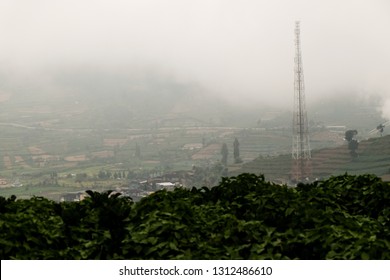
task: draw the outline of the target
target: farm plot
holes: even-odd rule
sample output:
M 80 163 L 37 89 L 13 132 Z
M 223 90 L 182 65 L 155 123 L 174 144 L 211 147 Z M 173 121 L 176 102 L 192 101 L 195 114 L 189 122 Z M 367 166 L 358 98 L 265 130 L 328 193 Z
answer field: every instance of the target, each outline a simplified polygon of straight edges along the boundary
M 33 155 L 42 155 L 46 153 L 45 151 L 38 147 L 34 146 L 29 146 L 31 147 L 28 147 L 29 152 Z
M 5 168 L 7 169 L 11 169 L 13 165 L 12 161 L 10 157 L 11 156 L 3 156 L 3 160 Z
M 15 164 L 17 164 L 23 167 L 29 167 L 29 164 L 28 166 L 22 156 L 14 156 L 14 160 Z
M 104 146 L 113 147 L 118 146 L 122 146 L 126 144 L 128 140 L 127 138 L 107 138 L 103 140 L 103 144 Z
M 206 147 L 202 149 L 193 155 L 192 154 L 192 159 L 195 160 L 201 160 L 210 159 L 214 157 L 220 153 L 221 148 L 221 144 L 211 144 Z
M 91 157 L 94 158 L 109 158 L 114 156 L 114 152 L 109 150 L 102 150 L 104 151 L 93 152 L 91 153 Z
M 64 160 L 70 162 L 81 162 L 89 160 L 87 156 L 84 154 L 80 154 L 82 155 L 77 155 L 69 156 L 65 157 Z

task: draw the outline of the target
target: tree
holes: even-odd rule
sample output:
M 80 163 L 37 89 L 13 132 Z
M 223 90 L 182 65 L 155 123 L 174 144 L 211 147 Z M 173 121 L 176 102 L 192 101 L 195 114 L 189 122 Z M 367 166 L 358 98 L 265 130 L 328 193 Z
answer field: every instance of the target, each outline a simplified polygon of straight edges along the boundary
M 136 144 L 135 151 L 135 156 L 137 159 L 141 159 L 141 151 L 139 146 L 137 142 Z
M 233 150 L 234 158 L 234 162 L 237 163 L 241 163 L 242 161 L 240 157 L 239 146 L 239 142 L 237 138 L 236 137 L 233 143 L 234 151 Z
M 349 142 L 351 142 L 356 135 L 358 134 L 357 130 L 347 130 L 345 133 L 345 140 Z
M 227 165 L 228 152 L 228 148 L 226 143 L 223 143 L 221 150 L 221 153 L 222 157 L 221 161 L 223 165 Z
M 347 130 L 345 133 L 345 139 L 348 143 L 348 148 L 350 151 L 352 157 L 357 157 L 357 155 L 356 151 L 358 148 L 358 142 L 355 138 L 355 137 L 358 133 L 357 130 Z
M 86 180 L 88 176 L 86 173 L 78 173 L 77 175 L 76 173 L 75 181 L 76 183 L 80 183 Z
M 107 177 L 107 175 L 105 171 L 101 170 L 100 170 L 98 174 L 98 178 L 101 179 L 106 179 Z
M 356 151 L 358 148 L 358 144 L 359 144 L 357 140 L 354 139 L 350 141 L 348 145 L 348 147 L 351 152 L 350 152 L 352 157 L 356 157 L 357 155 Z
M 385 126 L 382 124 L 381 124 L 377 126 L 377 130 L 379 131 L 381 136 L 383 136 L 384 128 Z

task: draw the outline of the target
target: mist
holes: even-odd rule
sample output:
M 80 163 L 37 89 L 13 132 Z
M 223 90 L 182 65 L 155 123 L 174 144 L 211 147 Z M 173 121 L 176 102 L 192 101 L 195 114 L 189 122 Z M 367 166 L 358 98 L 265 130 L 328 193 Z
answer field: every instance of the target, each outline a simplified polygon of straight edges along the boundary
M 3 95 L 16 95 L 23 85 L 51 95 L 93 91 L 92 82 L 84 83 L 85 89 L 80 90 L 80 81 L 94 77 L 85 70 L 90 69 L 91 73 L 98 71 L 112 77 L 122 77 L 121 83 L 125 83 L 124 77 L 132 77 L 128 80 L 147 81 L 151 73 L 178 84 L 191 84 L 203 89 L 198 91 L 240 105 L 268 105 L 281 108 L 292 108 L 293 99 L 294 25 L 296 20 L 301 20 L 301 40 L 306 89 L 306 97 L 309 104 L 343 93 L 354 94 L 361 97 L 381 96 L 384 105 L 381 109 L 384 118 L 389 118 L 390 86 L 388 79 L 390 68 L 390 32 L 390 3 L 384 0 L 364 1 L 335 1 L 289 1 L 285 0 L 267 1 L 246 0 L 242 1 L 220 0 L 170 0 L 164 1 L 150 0 L 118 1 L 98 0 L 70 1 L 50 0 L 29 1 L 19 0 L 1 0 L 0 5 L 0 88 Z M 118 78 L 113 78 L 106 86 L 118 87 Z M 132 91 L 123 85 L 120 90 L 131 96 Z M 64 83 L 64 72 L 73 71 L 73 75 L 67 75 Z

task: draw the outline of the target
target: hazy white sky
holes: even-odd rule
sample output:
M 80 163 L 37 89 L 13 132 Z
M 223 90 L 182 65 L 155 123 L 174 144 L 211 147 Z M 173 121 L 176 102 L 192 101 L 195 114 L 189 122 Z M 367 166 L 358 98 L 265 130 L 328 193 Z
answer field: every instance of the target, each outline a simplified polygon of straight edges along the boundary
M 390 1 L 384 0 L 137 0 L 0 0 L 0 68 L 10 76 L 24 77 L 47 73 L 47 69 L 53 69 L 75 65 L 87 65 L 91 67 L 117 67 L 124 69 L 142 65 L 158 68 L 169 73 L 180 81 L 197 82 L 218 94 L 234 99 L 278 103 L 290 106 L 293 100 L 294 21 L 301 20 L 301 38 L 307 102 L 324 96 L 348 92 L 363 94 L 377 93 L 390 99 Z

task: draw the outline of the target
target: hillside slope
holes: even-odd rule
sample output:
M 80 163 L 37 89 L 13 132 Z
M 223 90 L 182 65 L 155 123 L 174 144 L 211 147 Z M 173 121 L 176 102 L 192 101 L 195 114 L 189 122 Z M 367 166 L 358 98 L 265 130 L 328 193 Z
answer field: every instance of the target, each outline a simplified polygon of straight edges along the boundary
M 386 179 L 390 173 L 390 135 L 381 137 L 360 141 L 357 152 L 359 157 L 353 158 L 348 149 L 347 143 L 338 147 L 321 149 L 312 151 L 312 158 L 311 162 L 312 170 L 312 179 L 319 178 L 325 178 L 334 175 L 339 175 L 345 173 L 360 175 L 369 173 L 377 175 Z M 245 164 L 239 169 L 234 171 L 234 174 L 248 172 L 260 174 L 264 174 L 267 179 L 279 182 L 286 182 L 290 179 L 292 161 L 290 153 L 276 157 L 259 157 L 253 161 Z

